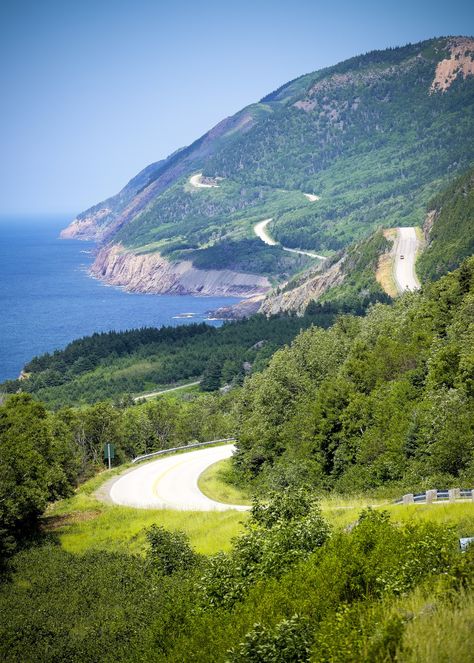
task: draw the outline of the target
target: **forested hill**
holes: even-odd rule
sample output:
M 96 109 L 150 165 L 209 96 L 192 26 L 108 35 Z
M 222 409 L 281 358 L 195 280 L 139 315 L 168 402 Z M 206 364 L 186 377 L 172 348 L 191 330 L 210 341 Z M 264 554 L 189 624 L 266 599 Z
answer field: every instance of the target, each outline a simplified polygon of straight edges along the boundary
M 301 333 L 290 347 L 277 351 L 266 370 L 247 379 L 240 396 L 240 417 L 237 429 L 239 454 L 236 459 L 236 467 L 242 476 L 263 486 L 277 489 L 304 484 L 342 491 L 363 491 L 388 484 L 425 489 L 432 485 L 458 485 L 464 481 L 471 485 L 474 475 L 474 260 L 472 256 L 456 271 L 425 287 L 421 293 L 406 294 L 392 305 L 376 304 L 364 318 L 342 317 L 328 330 L 313 328 Z
M 422 278 L 433 280 L 454 269 L 460 264 L 462 260 L 474 254 L 474 167 L 467 172 L 449 187 L 438 195 L 430 202 L 428 216 L 425 225 L 425 231 L 428 242 L 428 246 L 420 257 L 417 263 L 417 270 Z
M 265 248 L 265 256 L 252 257 L 260 246 L 252 227 L 260 219 L 271 218 L 270 233 L 284 245 L 331 253 L 370 233 L 376 226 L 422 225 L 426 203 L 457 173 L 466 169 L 474 160 L 474 39 L 453 37 L 369 53 L 323 70 L 304 75 L 223 122 L 192 145 L 144 171 L 117 196 L 81 214 L 68 231 L 68 236 L 101 238 L 121 245 L 123 251 L 146 256 L 158 252 L 171 261 L 190 259 L 199 269 L 231 267 L 238 270 L 282 277 L 302 265 L 292 265 L 290 255 L 284 261 L 279 248 Z M 191 176 L 202 171 L 204 187 L 192 186 Z M 304 194 L 319 195 L 319 200 L 309 199 Z
M 258 370 L 264 367 L 271 356 L 279 347 L 289 342 L 302 330 L 313 324 L 328 326 L 335 320 L 335 312 L 329 307 L 316 307 L 301 318 L 291 315 L 267 318 L 261 314 L 217 329 L 203 323 L 161 328 L 147 328 L 122 332 L 98 333 L 72 342 L 63 350 L 33 358 L 24 368 L 24 379 L 7 381 L 0 385 L 0 392 L 6 393 L 27 392 L 51 406 L 57 407 L 97 402 L 113 398 L 117 400 L 167 387 L 175 383 L 204 379 L 201 387 L 212 392 L 222 386 L 240 384 L 249 370 Z

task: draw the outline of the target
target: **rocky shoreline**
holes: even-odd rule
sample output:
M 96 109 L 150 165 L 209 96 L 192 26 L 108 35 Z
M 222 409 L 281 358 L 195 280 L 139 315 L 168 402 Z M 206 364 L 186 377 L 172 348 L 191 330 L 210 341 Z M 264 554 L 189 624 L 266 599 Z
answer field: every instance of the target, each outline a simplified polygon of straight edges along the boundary
M 90 270 L 91 275 L 111 285 L 122 287 L 128 291 L 158 294 L 172 294 L 250 298 L 264 295 L 270 290 L 271 284 L 266 277 L 253 274 L 238 272 L 231 270 L 204 270 L 195 268 L 191 261 L 169 262 L 157 253 L 140 254 L 129 251 L 119 244 L 110 244 L 100 249 Z

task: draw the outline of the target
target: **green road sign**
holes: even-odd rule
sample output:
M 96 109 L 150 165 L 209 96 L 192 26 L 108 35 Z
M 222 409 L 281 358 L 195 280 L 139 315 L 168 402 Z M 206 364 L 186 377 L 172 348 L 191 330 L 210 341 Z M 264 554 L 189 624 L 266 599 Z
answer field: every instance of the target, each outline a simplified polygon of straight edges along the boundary
M 115 455 L 115 448 L 113 444 L 108 443 L 104 445 L 104 459 L 106 460 L 110 459 L 114 459 Z

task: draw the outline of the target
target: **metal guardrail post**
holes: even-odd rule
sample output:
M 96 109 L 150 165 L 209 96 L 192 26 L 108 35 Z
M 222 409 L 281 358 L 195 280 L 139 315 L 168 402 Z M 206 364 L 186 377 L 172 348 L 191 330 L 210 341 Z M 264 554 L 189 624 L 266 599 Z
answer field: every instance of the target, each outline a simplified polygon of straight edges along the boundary
M 437 499 L 437 489 L 434 489 L 426 491 L 426 503 L 431 503 Z
M 429 490 L 423 493 L 419 493 L 415 494 L 411 493 L 403 495 L 401 499 L 396 500 L 394 504 L 432 503 L 436 501 L 448 500 L 451 502 L 461 499 L 474 501 L 474 489 L 467 489 L 453 488 L 451 489 L 435 489 Z
M 449 489 L 448 493 L 449 497 L 449 502 L 454 502 L 455 500 L 460 498 L 460 488 L 452 488 L 454 489 Z

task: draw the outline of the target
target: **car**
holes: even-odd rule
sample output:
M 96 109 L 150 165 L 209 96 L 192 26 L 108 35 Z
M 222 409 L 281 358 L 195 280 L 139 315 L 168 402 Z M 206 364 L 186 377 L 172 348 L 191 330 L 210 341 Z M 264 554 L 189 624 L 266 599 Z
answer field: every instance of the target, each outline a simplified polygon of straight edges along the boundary
M 401 254 L 400 259 L 404 259 L 404 255 L 402 255 Z

